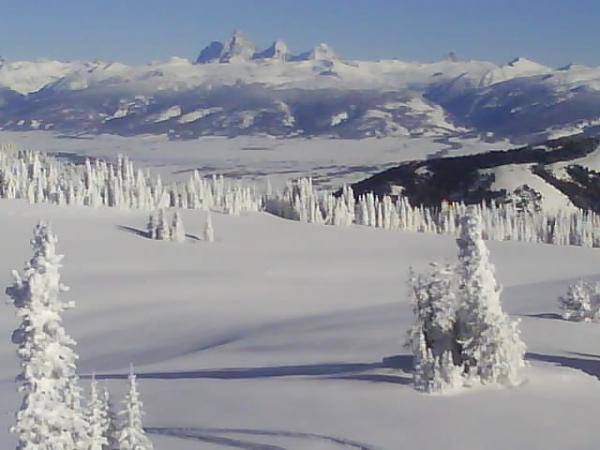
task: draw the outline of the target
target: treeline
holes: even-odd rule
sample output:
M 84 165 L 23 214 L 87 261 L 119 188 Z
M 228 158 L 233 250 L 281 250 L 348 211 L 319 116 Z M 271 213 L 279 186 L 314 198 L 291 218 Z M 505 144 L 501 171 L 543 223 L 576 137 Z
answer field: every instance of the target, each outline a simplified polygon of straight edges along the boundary
M 469 207 L 475 208 L 482 219 L 482 230 L 484 238 L 503 241 L 510 240 L 561 245 L 571 245 L 591 247 L 600 247 L 600 215 L 581 210 L 547 213 L 536 208 L 524 208 L 516 202 L 501 204 L 483 202 L 477 205 L 467 205 L 461 202 L 443 202 L 439 208 L 413 207 L 405 196 L 376 196 L 372 193 L 363 194 L 356 199 L 351 187 L 345 186 L 338 196 L 325 192 L 318 192 L 310 179 L 300 179 L 287 185 L 282 193 L 269 197 L 265 206 L 267 211 L 291 219 L 306 222 L 336 225 L 345 225 L 356 224 L 392 230 L 458 235 L 459 221 Z
M 118 157 L 115 163 L 86 159 L 83 164 L 64 163 L 53 157 L 34 151 L 18 151 L 12 145 L 0 147 L 0 198 L 25 199 L 31 202 L 96 207 L 110 207 L 156 211 L 171 207 L 187 209 L 213 210 L 233 215 L 264 210 L 281 217 L 304 222 L 341 226 L 355 224 L 394 230 L 456 235 L 460 218 L 468 206 L 462 202 L 443 202 L 436 207 L 413 206 L 405 195 L 375 195 L 371 192 L 357 196 L 350 186 L 344 186 L 338 194 L 317 190 L 309 177 L 291 181 L 281 190 L 273 192 L 269 184 L 263 186 L 226 179 L 222 176 L 203 177 L 196 171 L 185 181 L 164 184 L 161 177 L 135 167 L 127 158 Z M 486 239 L 509 240 L 565 245 L 600 247 L 600 215 L 580 209 L 572 211 L 546 212 L 534 205 L 523 204 L 523 198 L 506 203 L 482 202 L 475 206 L 483 220 L 483 234 Z

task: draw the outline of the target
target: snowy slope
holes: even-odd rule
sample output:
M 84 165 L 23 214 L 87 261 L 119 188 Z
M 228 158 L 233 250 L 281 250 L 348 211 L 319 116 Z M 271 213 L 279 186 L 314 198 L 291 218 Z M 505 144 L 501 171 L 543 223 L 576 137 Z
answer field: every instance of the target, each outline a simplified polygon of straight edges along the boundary
M 48 60 L 39 60 L 37 61 L 0 61 L 0 86 L 5 87 L 21 94 L 27 94 L 35 92 L 48 85 L 84 67 L 84 63 L 72 63 Z
M 521 186 L 526 185 L 542 195 L 544 210 L 549 212 L 568 211 L 573 211 L 577 209 L 569 198 L 562 192 L 532 173 L 532 164 L 509 164 L 492 169 L 481 171 L 485 174 L 493 174 L 494 180 L 490 189 L 499 191 L 503 189 L 507 192 L 512 192 Z
M 368 228 L 341 228 L 312 226 L 259 214 L 236 218 L 213 214 L 218 242 L 208 245 L 195 239 L 203 222 L 203 213 L 184 211 L 184 222 L 191 237 L 183 244 L 146 240 L 130 230 L 145 226 L 146 215 L 130 212 L 27 205 L 21 202 L 1 201 L 0 226 L 3 234 L 0 283 L 8 285 L 10 268 L 20 267 L 29 254 L 30 229 L 39 218 L 51 219 L 60 238 L 59 249 L 66 254 L 63 280 L 73 288 L 67 296 L 77 301 L 78 307 L 66 316 L 65 326 L 79 342 L 81 372 L 110 375 L 106 382 L 115 395 L 122 395 L 126 383 L 121 378 L 131 360 L 137 365 L 147 418 L 157 450 L 240 448 L 312 450 L 424 448 L 467 449 L 594 449 L 596 418 L 600 412 L 600 364 L 597 347 L 600 336 L 599 325 L 571 323 L 555 319 L 557 295 L 564 292 L 569 281 L 583 275 L 600 279 L 600 253 L 592 249 L 490 242 L 491 255 L 504 289 L 502 300 L 506 311 L 522 320 L 523 337 L 528 346 L 530 366 L 524 371 L 524 384 L 512 389 L 486 389 L 450 396 L 418 394 L 410 387 L 409 358 L 401 343 L 412 316 L 404 293 L 408 266 L 423 270 L 429 260 L 455 260 L 454 240 L 442 236 L 381 231 Z M 7 430 L 18 402 L 13 379 L 18 367 L 9 336 L 16 323 L 10 306 L 3 306 L 0 322 L 0 412 L 0 443 L 3 449 L 15 447 Z
M 526 58 L 517 58 L 512 61 L 489 72 L 481 79 L 481 86 L 488 86 L 515 78 L 529 76 L 544 74 L 552 72 L 552 69 L 546 66 L 537 63 Z

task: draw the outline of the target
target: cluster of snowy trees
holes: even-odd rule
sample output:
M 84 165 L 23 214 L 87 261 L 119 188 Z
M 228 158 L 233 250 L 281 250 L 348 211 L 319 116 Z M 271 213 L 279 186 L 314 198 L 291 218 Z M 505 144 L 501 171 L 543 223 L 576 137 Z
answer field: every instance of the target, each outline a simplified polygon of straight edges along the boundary
M 567 320 L 575 321 L 594 322 L 600 322 L 600 282 L 594 283 L 581 279 L 569 286 L 566 295 L 559 297 L 559 305 L 562 312 L 562 317 Z
M 17 199 L 26 199 L 32 203 L 52 203 L 60 205 L 70 205 L 96 207 L 105 206 L 126 209 L 137 209 L 152 210 L 169 207 L 207 210 L 212 209 L 228 214 L 237 215 L 247 211 L 257 211 L 261 209 L 262 197 L 256 193 L 254 186 L 248 187 L 234 181 L 227 181 L 221 176 L 201 177 L 196 170 L 187 181 L 164 185 L 160 176 L 152 177 L 149 172 L 134 168 L 133 163 L 126 158 L 119 156 L 115 164 L 99 160 L 90 161 L 88 158 L 83 165 L 68 163 L 48 155 L 34 151 L 18 151 L 9 146 L 0 148 L 0 198 Z
M 146 236 L 151 239 L 162 240 L 170 240 L 178 242 L 184 242 L 186 235 L 184 225 L 179 211 L 174 212 L 170 221 L 166 218 L 166 213 L 164 209 L 160 209 L 150 213 L 147 225 Z M 207 211 L 207 215 L 202 234 L 205 241 L 210 242 L 214 242 L 214 230 L 210 211 Z
M 410 274 L 410 292 L 416 321 L 408 333 L 408 343 L 414 355 L 414 384 L 416 389 L 427 392 L 442 391 L 476 383 L 486 384 L 493 383 L 512 385 L 518 381 L 518 371 L 524 364 L 525 344 L 521 341 L 517 322 L 511 320 L 502 310 L 500 302 L 501 290 L 496 281 L 493 265 L 489 262 L 489 252 L 482 237 L 482 220 L 478 211 L 474 208 L 467 211 L 460 221 L 460 234 L 457 242 L 459 249 L 457 266 L 442 266 L 434 264 L 428 274 Z
M 405 196 L 376 196 L 372 193 L 361 195 L 356 199 L 351 187 L 344 186 L 339 196 L 328 192 L 320 192 L 314 187 L 310 178 L 304 178 L 289 183 L 282 192 L 268 197 L 265 202 L 265 209 L 274 214 L 291 219 L 311 223 L 334 225 L 349 225 L 353 223 L 383 229 L 455 235 L 459 232 L 460 219 L 468 208 L 475 207 L 482 220 L 482 232 L 485 239 L 500 240 L 511 240 L 560 245 L 571 245 L 591 247 L 600 247 L 600 215 L 581 210 L 575 212 L 561 211 L 554 213 L 545 212 L 536 208 L 524 209 L 516 203 L 467 205 L 459 202 L 445 202 L 438 208 L 413 207 Z
M 348 226 L 355 222 L 356 217 L 355 213 L 356 209 L 354 194 L 350 186 L 343 186 L 342 195 L 337 197 L 328 192 L 319 192 L 313 185 L 311 178 L 302 178 L 297 180 L 288 182 L 282 191 L 266 197 L 265 202 L 265 209 L 271 213 L 286 218 L 303 222 L 341 226 Z
M 151 239 L 162 240 L 172 240 L 178 242 L 183 242 L 185 239 L 185 229 L 179 212 L 175 211 L 172 216 L 171 221 L 167 219 L 165 210 L 161 208 L 155 212 L 150 213 L 147 225 L 147 237 Z
M 142 424 L 143 407 L 137 390 L 135 376 L 131 370 L 129 392 L 124 401 L 119 421 L 112 410 L 108 390 L 99 395 L 95 380 L 92 381 L 90 397 L 86 408 L 81 403 L 82 392 L 76 370 L 77 356 L 74 349 L 76 343 L 66 332 L 62 324 L 62 313 L 75 305 L 61 299 L 59 294 L 69 289 L 61 283 L 60 271 L 62 255 L 56 254 L 56 238 L 45 223 L 40 223 L 35 229 L 32 241 L 33 255 L 21 273 L 14 271 L 14 282 L 6 291 L 16 308 L 20 324 L 13 334 L 12 340 L 18 347 L 17 353 L 20 359 L 21 371 L 17 379 L 23 399 L 12 430 L 18 440 L 17 450 L 152 450 L 152 445 L 146 436 Z

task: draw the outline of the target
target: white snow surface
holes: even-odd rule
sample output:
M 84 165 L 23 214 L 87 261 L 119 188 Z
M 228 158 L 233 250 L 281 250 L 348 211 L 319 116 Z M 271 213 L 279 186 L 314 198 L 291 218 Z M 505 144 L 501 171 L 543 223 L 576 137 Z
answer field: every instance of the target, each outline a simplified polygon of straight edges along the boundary
M 80 67 L 80 64 L 48 60 L 39 60 L 35 61 L 19 61 L 5 62 L 0 65 L 0 86 L 4 86 L 20 93 L 25 94 L 37 91 L 48 84 L 58 80 Z
M 521 320 L 522 337 L 528 347 L 529 366 L 524 371 L 522 384 L 512 389 L 477 388 L 450 395 L 425 395 L 411 387 L 410 358 L 401 343 L 412 319 L 405 288 L 409 265 L 423 271 L 430 260 L 455 261 L 456 245 L 450 237 L 386 231 L 361 227 L 341 228 L 301 224 L 260 213 L 239 217 L 212 214 L 217 242 L 210 244 L 198 240 L 205 220 L 204 212 L 182 211 L 189 238 L 183 243 L 152 241 L 135 233 L 146 225 L 146 213 L 106 209 L 64 208 L 4 200 L 0 202 L 0 227 L 3 236 L 0 263 L 0 284 L 9 285 L 11 268 L 20 268 L 30 254 L 31 229 L 40 218 L 50 219 L 59 238 L 58 250 L 65 255 L 62 280 L 72 288 L 64 297 L 77 301 L 77 308 L 65 314 L 65 327 L 78 342 L 80 374 L 112 375 L 106 383 L 116 398 L 128 387 L 125 378 L 130 361 L 135 364 L 146 412 L 145 425 L 170 436 L 151 435 L 157 450 L 236 448 L 313 450 L 318 449 L 436 449 L 455 450 L 478 449 L 593 449 L 597 444 L 595 433 L 600 408 L 600 327 L 596 324 L 572 323 L 556 319 L 557 296 L 565 292 L 568 284 L 583 275 L 600 281 L 600 253 L 594 249 L 490 241 L 489 246 L 499 282 L 503 284 L 502 304 L 505 311 Z M 16 442 L 7 431 L 19 402 L 13 378 L 19 369 L 10 336 L 17 323 L 10 305 L 5 305 L 0 321 L 0 415 L 0 448 L 14 448 Z
M 554 70 L 549 67 L 540 64 L 525 58 L 520 57 L 487 73 L 481 80 L 481 86 L 487 86 L 501 82 L 507 81 L 513 78 L 546 74 Z

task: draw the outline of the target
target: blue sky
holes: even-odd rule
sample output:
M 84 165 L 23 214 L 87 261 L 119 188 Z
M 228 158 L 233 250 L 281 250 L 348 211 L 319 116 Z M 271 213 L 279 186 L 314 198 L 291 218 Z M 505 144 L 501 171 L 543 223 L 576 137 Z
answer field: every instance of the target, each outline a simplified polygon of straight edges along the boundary
M 433 61 L 452 51 L 465 58 L 482 59 L 504 62 L 518 56 L 524 56 L 552 66 L 559 66 L 572 62 L 600 66 L 600 0 L 303 0 L 63 0 L 0 0 L 0 55 L 10 59 L 31 59 L 35 58 L 78 59 L 98 58 L 137 63 L 174 56 L 194 57 L 208 41 L 225 39 L 234 29 L 240 29 L 259 47 L 266 47 L 276 38 L 284 39 L 292 50 L 300 52 L 319 42 L 327 42 L 343 57 L 361 59 L 399 58 L 410 60 Z

